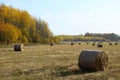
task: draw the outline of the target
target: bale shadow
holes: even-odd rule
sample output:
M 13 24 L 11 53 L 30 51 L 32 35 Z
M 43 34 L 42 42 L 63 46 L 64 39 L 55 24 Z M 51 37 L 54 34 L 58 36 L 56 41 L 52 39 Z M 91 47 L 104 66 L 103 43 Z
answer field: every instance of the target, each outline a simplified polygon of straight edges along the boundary
M 52 74 L 57 77 L 64 77 L 72 75 L 78 75 L 83 74 L 90 73 L 92 72 L 84 71 L 80 70 L 79 68 L 77 69 L 70 69 L 67 67 L 63 66 L 61 67 L 57 67 L 53 69 L 55 70 Z

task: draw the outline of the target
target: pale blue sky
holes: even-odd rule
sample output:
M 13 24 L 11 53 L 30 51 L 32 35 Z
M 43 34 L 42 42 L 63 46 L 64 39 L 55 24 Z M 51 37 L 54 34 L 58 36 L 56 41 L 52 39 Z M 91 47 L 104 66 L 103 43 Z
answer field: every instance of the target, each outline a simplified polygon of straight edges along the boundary
M 66 34 L 74 35 L 83 34 L 87 32 L 98 33 L 116 33 L 120 35 L 120 0 L 0 0 L 0 3 L 5 3 L 3 4 L 14 6 L 12 7 L 18 8 L 22 10 L 27 10 L 31 15 L 36 17 L 39 18 L 39 17 L 46 21 L 49 25 L 49 27 L 51 30 L 55 35 Z

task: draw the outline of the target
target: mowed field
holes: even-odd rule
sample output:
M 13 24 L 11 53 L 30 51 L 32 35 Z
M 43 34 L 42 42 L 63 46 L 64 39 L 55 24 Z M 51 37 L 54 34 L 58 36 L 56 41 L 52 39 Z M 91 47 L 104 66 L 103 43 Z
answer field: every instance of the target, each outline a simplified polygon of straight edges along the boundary
M 103 43 L 103 48 L 99 48 L 95 46 L 92 46 L 92 43 L 86 44 L 87 43 L 82 43 L 79 46 L 77 42 L 76 44 L 71 46 L 70 44 L 61 44 L 52 46 L 48 45 L 28 45 L 24 46 L 24 51 L 22 52 L 15 52 L 13 48 L 13 46 L 6 48 L 0 48 L 0 80 L 120 80 L 120 43 L 117 44 L 119 45 L 110 45 L 107 43 Z M 83 49 L 101 50 L 105 51 L 109 58 L 109 61 L 107 70 L 103 71 L 93 72 L 85 72 L 81 71 L 78 67 L 78 60 L 80 53 Z

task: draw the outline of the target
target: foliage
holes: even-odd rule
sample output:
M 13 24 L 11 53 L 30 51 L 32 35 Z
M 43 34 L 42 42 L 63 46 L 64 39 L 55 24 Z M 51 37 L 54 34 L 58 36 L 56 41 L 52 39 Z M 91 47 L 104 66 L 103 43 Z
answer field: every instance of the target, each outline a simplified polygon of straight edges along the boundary
M 114 33 L 107 33 L 103 34 L 99 33 L 87 33 L 89 32 L 85 33 L 84 35 L 58 35 L 58 37 L 61 37 L 63 41 L 119 41 L 120 40 L 120 36 Z
M 53 38 L 53 42 L 58 43 L 63 40 L 62 39 L 62 38 L 58 36 L 54 36 Z
M 18 30 L 17 27 L 14 26 L 9 24 L 1 24 L 0 27 L 0 40 L 1 42 L 10 43 L 18 41 L 16 40 L 20 37 L 19 33 L 20 34 L 19 28 Z
M 118 41 L 120 38 L 120 36 L 114 33 L 103 33 L 105 34 L 97 33 L 88 33 L 88 32 L 83 36 L 92 37 L 102 37 L 106 39 L 107 40 L 114 41 Z
M 1 4 L 0 7 L 0 23 L 4 23 L 5 24 L 9 23 L 17 27 L 21 31 L 20 35 L 22 36 L 19 40 L 19 42 L 23 41 L 24 42 L 37 42 L 35 43 L 40 42 L 48 42 L 50 38 L 50 36 L 53 36 L 52 33 L 48 27 L 47 21 L 46 23 L 45 21 L 40 19 L 38 20 L 34 17 L 30 15 L 27 11 L 23 10 L 21 10 L 14 8 L 11 6 L 6 6 L 5 4 Z
M 57 37 L 60 37 L 62 41 L 105 41 L 105 38 L 103 37 L 96 37 L 88 36 L 76 35 L 60 35 Z
M 51 31 L 49 30 L 48 25 L 45 21 L 41 20 L 38 20 L 37 23 L 36 30 L 39 35 L 40 33 L 40 36 L 43 36 L 42 41 L 44 43 L 48 42 L 53 35 Z
M 23 35 L 22 40 L 21 42 L 26 43 L 28 43 L 29 42 L 26 36 L 24 36 Z

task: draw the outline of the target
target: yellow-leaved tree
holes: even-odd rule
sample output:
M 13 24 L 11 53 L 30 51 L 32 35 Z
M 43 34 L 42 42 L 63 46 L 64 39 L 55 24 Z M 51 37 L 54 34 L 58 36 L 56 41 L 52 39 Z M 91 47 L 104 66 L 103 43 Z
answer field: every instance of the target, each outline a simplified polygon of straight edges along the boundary
M 14 42 L 15 42 L 19 39 L 17 38 L 20 38 L 20 33 L 21 33 L 19 29 L 16 27 L 10 24 L 0 24 L 0 42 L 3 42 L 7 44 Z

